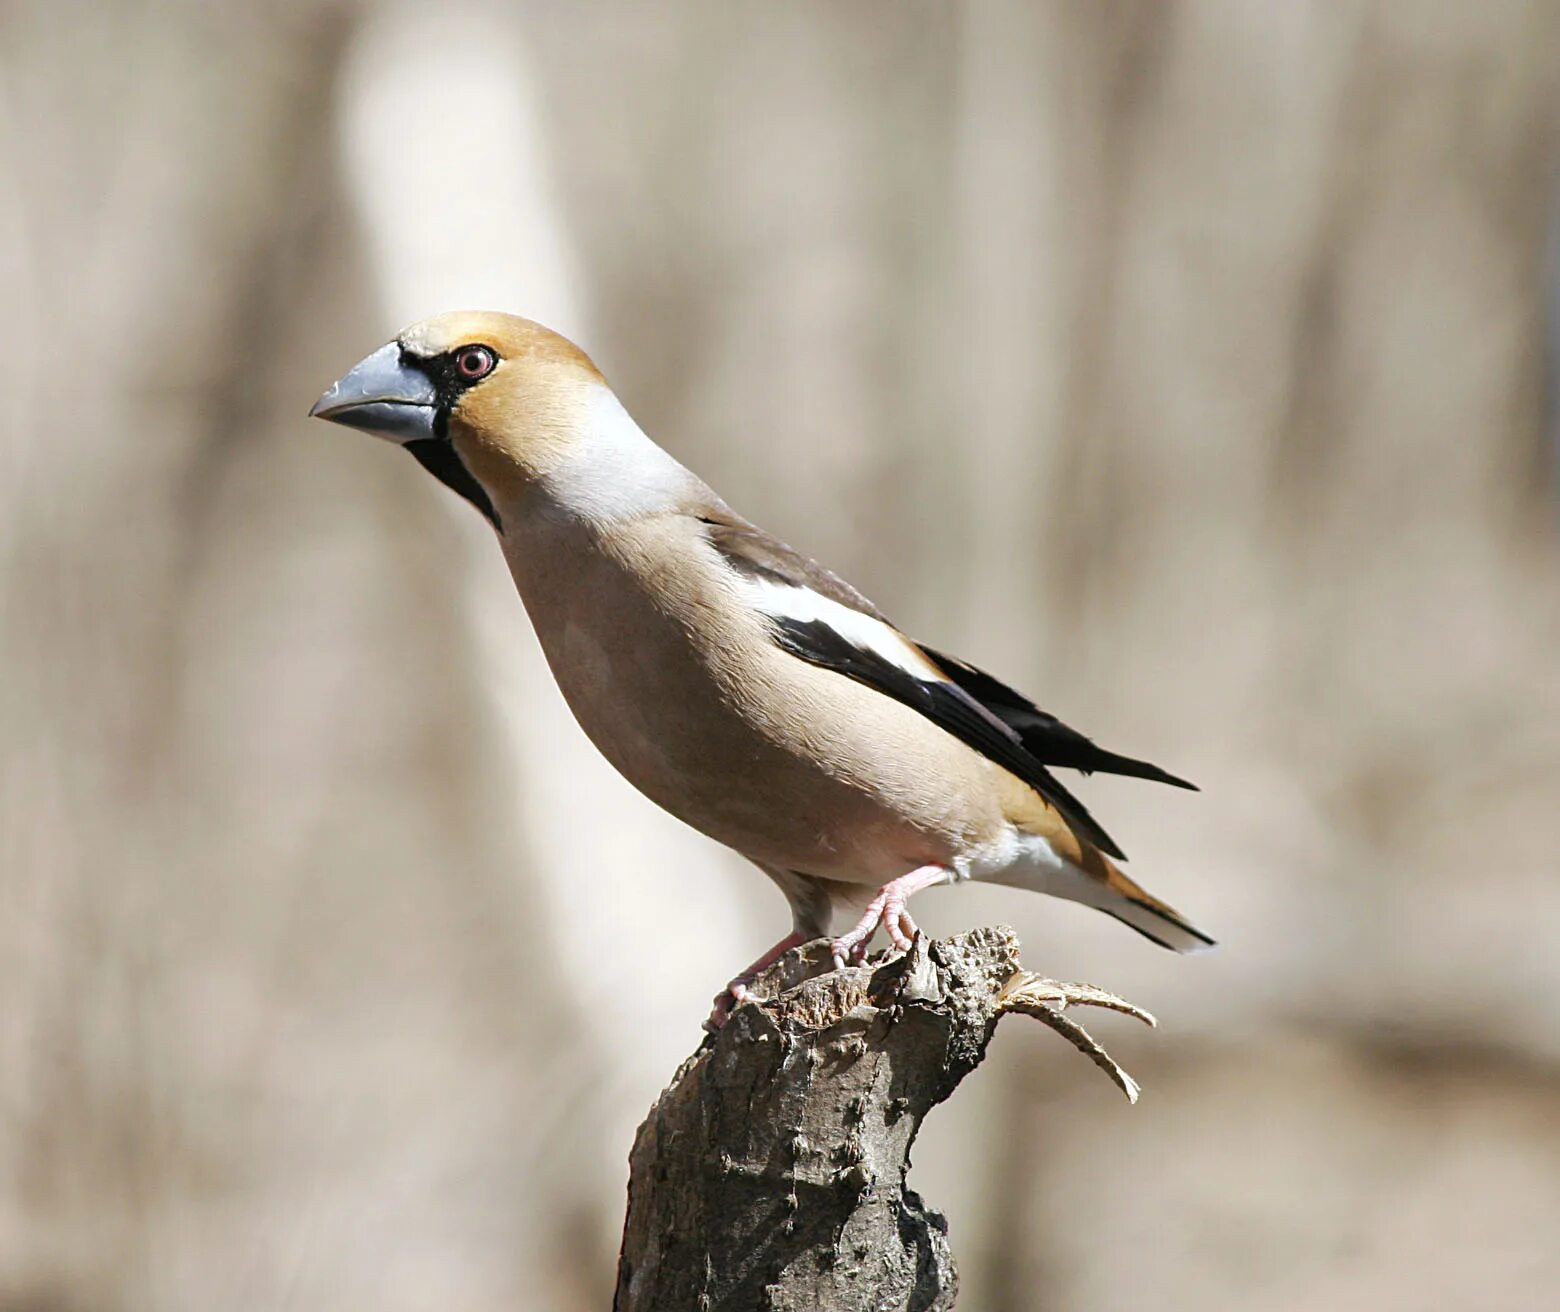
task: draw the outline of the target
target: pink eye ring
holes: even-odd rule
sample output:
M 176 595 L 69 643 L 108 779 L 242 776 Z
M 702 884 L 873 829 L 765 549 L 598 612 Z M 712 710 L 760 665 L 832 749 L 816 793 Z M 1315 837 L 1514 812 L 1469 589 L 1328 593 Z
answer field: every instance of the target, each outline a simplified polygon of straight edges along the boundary
M 497 354 L 490 348 L 484 345 L 469 345 L 461 348 L 454 354 L 454 368 L 459 378 L 466 382 L 473 382 L 485 378 L 497 365 Z

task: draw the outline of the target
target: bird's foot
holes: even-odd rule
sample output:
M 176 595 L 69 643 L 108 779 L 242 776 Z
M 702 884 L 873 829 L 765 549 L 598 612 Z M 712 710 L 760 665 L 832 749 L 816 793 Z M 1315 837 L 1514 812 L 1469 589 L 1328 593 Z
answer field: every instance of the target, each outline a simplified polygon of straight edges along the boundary
M 942 866 L 925 866 L 912 871 L 882 886 L 857 923 L 849 932 L 832 941 L 831 950 L 836 968 L 843 969 L 848 964 L 860 964 L 865 960 L 868 944 L 879 925 L 884 929 L 893 945 L 903 951 L 910 949 L 918 930 L 907 909 L 908 898 L 916 892 L 947 880 L 950 872 Z
M 750 992 L 748 987 L 757 975 L 781 957 L 784 953 L 806 941 L 802 935 L 794 932 L 777 943 L 730 981 L 725 989 L 715 997 L 710 1015 L 704 1023 L 704 1030 L 714 1033 L 723 1027 L 735 1007 L 748 999 Z
M 710 1014 L 703 1023 L 703 1027 L 707 1033 L 715 1033 L 723 1027 L 728 1019 L 733 1008 L 747 998 L 748 992 L 745 981 L 733 980 L 731 984 L 715 996 Z
M 908 950 L 919 931 L 903 903 L 892 904 L 880 894 L 869 906 L 860 921 L 849 932 L 831 941 L 831 951 L 836 969 L 843 969 L 848 965 L 861 965 L 865 960 L 870 940 L 880 925 L 884 928 L 892 942 L 902 950 Z

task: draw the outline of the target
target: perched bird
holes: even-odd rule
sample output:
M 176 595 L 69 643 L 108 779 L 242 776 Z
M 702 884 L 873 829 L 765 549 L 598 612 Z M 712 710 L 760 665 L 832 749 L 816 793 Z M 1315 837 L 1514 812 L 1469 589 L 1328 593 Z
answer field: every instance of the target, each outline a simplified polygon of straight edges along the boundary
M 1194 788 L 1156 766 L 1105 750 L 983 671 L 904 636 L 855 588 L 733 512 L 709 487 L 643 434 L 582 350 L 541 325 L 502 313 L 458 312 L 425 320 L 364 359 L 326 391 L 309 413 L 395 441 L 492 524 L 558 686 L 590 740 L 630 783 L 672 814 L 751 860 L 779 886 L 792 907 L 793 931 L 729 983 L 710 1020 L 717 1026 L 757 972 L 801 942 L 832 935 L 835 962 L 860 961 L 877 927 L 903 949 L 916 932 L 906 901 L 920 889 L 974 879 L 1032 889 L 1099 908 L 1162 946 L 1184 953 L 1213 945 L 1209 937 L 1121 872 L 1122 851 L 1050 769 L 1108 772 Z

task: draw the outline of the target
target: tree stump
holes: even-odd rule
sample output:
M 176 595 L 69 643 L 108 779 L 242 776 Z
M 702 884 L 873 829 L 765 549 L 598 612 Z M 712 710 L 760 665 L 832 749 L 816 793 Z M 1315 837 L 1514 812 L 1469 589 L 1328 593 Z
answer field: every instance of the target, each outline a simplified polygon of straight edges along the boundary
M 945 1221 L 905 1185 L 910 1152 L 922 1119 L 980 1063 L 1000 1017 L 1019 1012 L 1046 1021 L 1092 1058 L 1134 1100 L 1136 1085 L 1063 1010 L 1069 1004 L 1105 1006 L 1154 1023 L 1147 1013 L 1093 987 L 1043 980 L 1022 970 L 1013 931 L 997 926 L 931 942 L 919 936 L 910 952 L 836 971 L 823 940 L 791 951 L 756 980 L 752 994 L 679 1070 L 639 1130 L 632 1150 L 628 1205 L 614 1305 L 616 1312 L 922 1312 L 953 1307 L 957 1282 Z

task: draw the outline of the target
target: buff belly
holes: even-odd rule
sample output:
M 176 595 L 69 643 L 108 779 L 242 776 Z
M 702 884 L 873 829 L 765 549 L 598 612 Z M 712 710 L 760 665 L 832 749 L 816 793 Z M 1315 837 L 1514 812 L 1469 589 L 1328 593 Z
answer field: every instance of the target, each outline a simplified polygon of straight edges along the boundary
M 854 686 L 837 674 L 806 665 L 778 649 L 760 649 L 759 668 L 729 669 L 734 657 L 711 663 L 703 652 L 690 652 L 676 626 L 636 625 L 637 650 L 625 652 L 595 624 L 565 621 L 542 643 L 563 694 L 590 740 L 626 779 L 662 807 L 710 837 L 771 869 L 873 888 L 918 866 L 940 863 L 963 874 L 1007 826 L 991 809 L 983 776 L 995 767 L 913 711 Z M 648 633 L 683 650 L 648 654 L 642 649 Z M 763 699 L 746 700 L 739 690 L 762 686 Z M 960 803 L 971 796 L 985 806 Z

